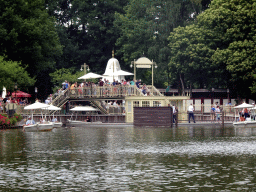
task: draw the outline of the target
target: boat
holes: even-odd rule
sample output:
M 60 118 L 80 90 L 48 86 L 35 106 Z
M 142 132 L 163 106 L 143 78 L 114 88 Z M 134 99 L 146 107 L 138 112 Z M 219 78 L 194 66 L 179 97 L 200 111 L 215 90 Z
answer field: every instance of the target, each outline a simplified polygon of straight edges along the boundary
M 53 115 L 51 122 L 53 123 L 53 127 L 55 128 L 59 128 L 63 126 L 63 123 L 57 120 L 58 119 L 54 117 L 54 112 Z M 51 104 L 50 103 L 49 107 L 45 108 L 45 109 L 53 111 L 61 110 L 61 108 L 55 106 Z
M 236 128 L 251 128 L 255 127 L 256 129 L 256 121 L 250 117 L 245 119 L 244 121 L 240 121 L 239 115 L 237 116 L 236 110 L 235 112 L 235 122 L 233 122 L 233 126 Z M 253 116 L 255 115 L 255 111 L 256 107 L 253 107 L 255 106 L 250 104 L 244 103 L 240 105 L 239 105 L 233 108 L 237 109 L 241 109 L 246 108 L 252 109 L 251 110 L 253 114 Z
M 99 124 L 103 122 L 93 122 L 89 121 L 89 122 L 85 120 L 86 121 L 83 121 L 77 120 L 77 113 L 80 112 L 94 112 L 99 110 L 95 108 L 90 106 L 79 106 L 75 107 L 69 110 L 73 112 L 70 119 L 67 119 L 67 125 L 70 126 L 82 126 L 84 125 Z M 76 114 L 76 118 L 73 120 L 74 111 Z
M 48 123 L 50 122 L 43 123 L 37 122 L 34 124 L 24 125 L 23 128 L 24 131 L 48 131 L 53 129 L 53 124 L 52 122 Z M 43 109 L 49 107 L 49 105 L 47 104 L 41 103 L 37 101 L 36 102 L 30 105 L 24 107 L 25 110 L 31 110 L 32 114 L 32 119 L 31 119 L 33 122 L 33 110 L 38 109 Z
M 34 124 L 23 125 L 23 131 L 28 130 L 33 131 L 37 131 L 37 124 L 36 123 Z
M 42 123 L 37 123 L 37 127 L 38 131 L 48 131 L 52 130 L 54 126 L 53 122 L 47 122 L 49 121 Z

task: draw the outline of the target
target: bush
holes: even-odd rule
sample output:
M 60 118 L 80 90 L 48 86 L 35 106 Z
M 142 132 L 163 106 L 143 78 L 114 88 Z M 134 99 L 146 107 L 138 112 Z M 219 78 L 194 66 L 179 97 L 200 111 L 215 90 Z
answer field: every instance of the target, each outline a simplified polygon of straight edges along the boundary
M 16 124 L 18 120 L 14 117 L 12 118 L 10 118 L 10 125 L 15 125 Z
M 11 118 L 9 118 L 7 114 L 0 114 L 0 126 L 3 127 L 9 127 L 16 124 L 16 123 L 22 119 L 22 116 L 19 114 L 15 113 L 13 117 Z
M 24 118 L 19 114 L 15 113 L 14 116 L 17 120 L 18 121 L 22 120 Z

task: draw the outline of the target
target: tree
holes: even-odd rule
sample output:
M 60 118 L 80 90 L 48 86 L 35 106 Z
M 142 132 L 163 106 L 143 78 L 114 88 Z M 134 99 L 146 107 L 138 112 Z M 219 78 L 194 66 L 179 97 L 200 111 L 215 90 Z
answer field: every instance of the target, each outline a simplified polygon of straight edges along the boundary
M 5 60 L 19 61 L 22 67 L 26 67 L 26 71 L 32 76 L 36 76 L 37 81 L 36 85 L 45 95 L 49 94 L 50 87 L 49 72 L 54 69 L 56 58 L 60 57 L 62 53 L 62 48 L 59 42 L 59 39 L 55 29 L 55 20 L 49 16 L 45 8 L 43 0 L 0 0 L 0 41 L 0 55 L 5 55 Z
M 0 56 L 0 85 L 1 89 L 4 85 L 7 89 L 8 90 L 14 90 L 14 84 L 17 83 L 20 89 L 21 88 L 25 88 L 25 87 L 33 85 L 35 82 L 35 78 L 31 78 L 25 68 L 21 67 L 21 63 L 20 62 L 8 61 L 2 56 Z
M 226 77 L 230 77 L 229 86 L 234 85 L 230 88 L 236 89 L 242 98 L 243 97 L 250 95 L 249 87 L 251 87 L 253 80 L 253 76 L 256 72 L 256 22 L 255 24 L 256 16 L 256 0 L 235 0 L 231 1 L 221 0 L 214 0 L 210 6 L 211 7 L 198 17 L 198 24 L 210 30 L 214 31 L 216 40 L 216 50 L 212 58 L 215 65 L 224 67 L 222 74 Z
M 211 59 L 210 59 L 214 52 L 211 48 L 214 44 L 211 38 L 212 36 L 212 31 L 201 28 L 194 24 L 189 26 L 175 28 L 173 32 L 171 33 L 169 38 L 170 54 L 171 59 L 169 65 L 170 76 L 172 79 L 172 84 L 175 84 L 175 82 L 180 82 L 180 86 L 178 86 L 181 90 L 182 95 L 185 95 L 185 87 L 190 87 L 203 88 L 210 85 L 214 82 L 214 79 L 218 77 L 213 71 L 217 69 L 212 65 Z
M 60 58 L 57 62 L 58 69 L 63 68 L 74 67 L 78 70 L 82 64 L 86 62 L 93 71 L 97 71 L 99 73 L 103 73 L 107 62 L 111 57 L 112 50 L 116 48 L 115 44 L 116 40 L 120 35 L 120 30 L 113 25 L 115 12 L 123 13 L 123 7 L 127 4 L 128 0 L 118 1 L 120 0 L 56 0 L 52 1 L 48 0 L 46 3 L 46 7 L 48 8 L 49 14 L 54 16 L 57 21 L 57 28 L 61 43 L 63 46 L 64 57 Z
M 158 63 L 157 76 L 157 85 L 161 85 L 165 82 L 168 83 L 165 77 L 169 75 L 167 64 L 169 63 L 170 57 L 169 55 L 170 51 L 167 39 L 170 33 L 175 27 L 184 26 L 194 20 L 197 14 L 198 14 L 208 5 L 205 5 L 211 1 L 196 1 L 198 0 L 183 1 L 175 0 L 169 1 L 159 0 L 161 1 L 151 0 L 131 0 L 125 9 L 126 13 L 124 14 L 116 14 L 116 18 L 115 25 L 119 27 L 122 31 L 122 36 L 117 41 L 116 45 L 120 48 L 117 54 L 122 56 L 122 58 L 127 66 L 135 59 L 141 57 L 143 53 Z M 147 82 L 146 78 L 143 82 Z
M 32 1 L 28 0 L 11 0 L 7 1 L 3 0 L 0 0 L 1 7 L 0 8 L 1 13 L 0 18 L 1 25 L 0 26 L 0 55 L 5 54 L 7 58 L 16 61 L 21 61 L 22 66 L 28 65 L 27 71 L 28 70 L 30 74 L 36 74 L 40 71 L 41 72 L 45 69 L 54 67 L 54 63 L 55 57 L 61 55 L 61 47 L 59 43 L 58 37 L 54 27 L 54 20 L 48 15 L 46 11 L 42 0 L 36 0 Z

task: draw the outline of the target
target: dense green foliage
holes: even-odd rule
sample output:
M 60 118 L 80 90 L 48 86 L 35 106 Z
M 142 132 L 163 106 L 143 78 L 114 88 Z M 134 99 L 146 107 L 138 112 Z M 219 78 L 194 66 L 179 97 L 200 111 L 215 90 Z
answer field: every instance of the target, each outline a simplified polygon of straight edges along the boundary
M 170 50 L 167 39 L 168 37 L 175 27 L 184 26 L 193 21 L 200 12 L 205 9 L 210 1 L 202 1 L 190 0 L 186 1 L 174 0 L 170 1 L 158 0 L 131 0 L 125 9 L 125 14 L 116 14 L 116 19 L 115 23 L 122 31 L 122 36 L 117 39 L 117 44 L 120 48 L 117 53 L 121 55 L 126 65 L 129 65 L 132 60 L 140 58 L 143 54 L 151 60 L 153 59 L 158 65 L 156 80 L 156 84 L 162 87 L 165 81 L 165 87 L 169 82 L 169 69 L 167 65 L 170 59 Z M 149 83 L 151 81 L 147 78 L 139 75 L 138 78 L 142 78 L 144 82 Z
M 249 87 L 252 86 L 253 76 L 256 69 L 255 57 L 256 53 L 255 45 L 256 35 L 256 26 L 255 22 L 256 16 L 256 0 L 247 1 L 239 0 L 230 1 L 222 0 L 215 0 L 206 11 L 199 15 L 195 24 L 189 26 L 176 28 L 171 34 L 169 38 L 171 50 L 170 68 L 172 79 L 176 82 L 180 79 L 182 91 L 186 87 L 201 88 L 205 87 L 228 88 L 237 92 L 242 98 L 250 94 Z
M 22 117 L 20 114 L 15 113 L 13 117 L 8 117 L 8 115 L 6 114 L 0 114 L 0 128 L 7 128 L 14 125 L 23 118 Z
M 14 89 L 14 84 L 17 83 L 18 87 L 21 88 L 25 88 L 25 87 L 33 85 L 35 81 L 35 78 L 31 78 L 26 70 L 26 68 L 21 67 L 21 63 L 19 62 L 7 61 L 3 58 L 5 57 L 0 56 L 0 87 L 1 87 L 5 86 L 7 90 L 9 90 L 13 91 Z
M 92 71 L 100 73 L 104 72 L 107 62 L 111 57 L 112 50 L 116 49 L 116 40 L 120 35 L 119 30 L 113 25 L 115 13 L 124 13 L 123 6 L 127 4 L 128 0 L 51 0 L 46 1 L 46 6 L 50 15 L 55 16 L 57 23 L 56 29 L 59 35 L 61 44 L 63 45 L 63 56 L 57 60 L 57 68 L 66 68 L 73 67 L 78 70 L 83 63 L 89 65 Z
M 231 1 L 221 0 L 216 0 L 211 3 L 210 9 L 207 10 L 198 17 L 198 25 L 213 31 L 216 45 L 214 48 L 216 50 L 212 58 L 215 65 L 219 68 L 219 72 L 221 75 L 221 81 L 227 82 L 226 86 L 236 90 L 242 98 L 250 94 L 249 88 L 255 80 L 252 75 L 256 73 L 256 22 L 255 24 L 256 16 L 256 0 L 235 0 Z
M 211 59 L 210 59 L 214 52 L 211 48 L 214 44 L 212 37 L 212 32 L 206 29 L 197 27 L 196 25 L 191 25 L 184 27 L 179 27 L 174 29 L 169 38 L 170 53 L 170 58 L 169 69 L 171 76 L 171 83 L 175 88 L 175 86 L 180 88 L 183 96 L 185 94 L 184 89 L 188 87 L 199 88 L 203 88 L 206 86 L 214 86 L 216 79 L 220 78 L 213 72 L 217 70 L 212 63 Z
M 122 69 L 132 71 L 129 66 L 131 62 L 144 55 L 157 63 L 158 67 L 155 71 L 154 84 L 158 87 L 165 87 L 169 85 L 180 89 L 181 93 L 184 93 L 184 88 L 228 88 L 238 92 L 241 97 L 256 93 L 256 79 L 255 75 L 256 65 L 256 22 L 256 0 L 168 0 L 58 0 L 0 0 L 0 52 L 1 60 L 0 65 L 6 64 L 11 66 L 1 69 L 0 73 L 4 73 L 1 80 L 1 85 L 12 87 L 14 83 L 18 81 L 20 86 L 32 86 L 37 79 L 36 85 L 39 89 L 38 97 L 44 97 L 51 92 L 52 87 L 60 86 L 65 79 L 71 82 L 76 81 L 78 76 L 83 75 L 79 70 L 83 62 L 90 66 L 91 71 L 100 74 L 104 73 L 107 62 L 111 57 L 112 50 L 115 50 L 116 57 L 120 62 Z M 151 70 L 145 69 L 137 69 L 137 77 L 147 84 L 151 84 Z M 9 68 L 16 68 L 14 71 Z
M 55 61 L 57 57 L 61 55 L 61 46 L 59 43 L 59 39 L 54 26 L 54 19 L 50 17 L 45 9 L 43 0 L 0 0 L 0 49 L 0 55 L 5 55 L 5 59 L 20 62 L 22 67 L 26 67 L 26 71 L 32 76 L 37 76 L 38 83 L 37 84 L 42 87 L 40 90 L 47 90 L 46 84 L 42 83 L 39 79 L 47 79 L 48 73 L 49 70 L 53 70 L 55 66 Z

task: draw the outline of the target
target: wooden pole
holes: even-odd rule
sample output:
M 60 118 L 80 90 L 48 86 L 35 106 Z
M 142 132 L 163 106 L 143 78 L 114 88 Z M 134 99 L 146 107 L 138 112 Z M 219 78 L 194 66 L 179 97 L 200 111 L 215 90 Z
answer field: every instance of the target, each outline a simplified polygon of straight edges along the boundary
M 222 127 L 224 127 L 224 110 L 222 110 Z
M 177 128 L 178 125 L 178 112 L 176 112 L 176 119 L 175 124 Z

